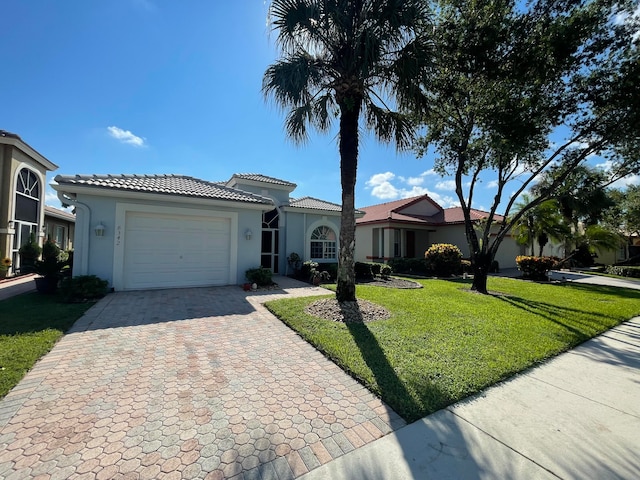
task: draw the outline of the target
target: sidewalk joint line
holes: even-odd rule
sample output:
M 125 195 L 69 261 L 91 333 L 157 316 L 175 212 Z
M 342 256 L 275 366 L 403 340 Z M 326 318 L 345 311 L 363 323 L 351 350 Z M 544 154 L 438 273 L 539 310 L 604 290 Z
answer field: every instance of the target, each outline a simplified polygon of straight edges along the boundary
M 509 445 L 465 418 L 459 415 L 455 412 L 447 408 L 445 410 L 477 429 L 497 442 L 501 444 L 510 450 L 528 460 L 542 469 L 546 471 L 555 477 L 559 479 L 563 478 L 548 468 L 542 465 L 533 459 L 521 452 L 517 450 Z

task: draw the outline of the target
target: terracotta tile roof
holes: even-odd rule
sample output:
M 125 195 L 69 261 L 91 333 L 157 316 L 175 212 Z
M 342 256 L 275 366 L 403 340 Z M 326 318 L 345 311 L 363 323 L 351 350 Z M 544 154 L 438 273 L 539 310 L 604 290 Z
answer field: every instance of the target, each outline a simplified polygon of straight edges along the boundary
M 407 221 L 427 224 L 442 221 L 442 219 L 435 219 L 431 216 L 408 215 L 400 213 L 403 209 L 422 200 L 427 200 L 440 210 L 442 210 L 440 206 L 427 195 L 423 195 L 379 204 L 360 208 L 365 214 L 362 218 L 358 219 L 356 223 L 364 223 L 388 221 L 399 221 L 403 222 Z
M 271 200 L 261 196 L 229 187 L 219 184 L 181 175 L 82 175 L 68 176 L 58 175 L 53 180 L 61 185 L 86 186 L 105 189 L 148 193 L 165 194 L 230 201 L 244 202 L 258 204 L 272 204 Z
M 264 183 L 268 183 L 290 187 L 296 187 L 296 184 L 286 181 L 272 177 L 267 176 L 260 174 L 251 173 L 249 174 L 234 174 L 230 180 L 234 178 L 255 181 Z
M 448 224 L 457 223 L 464 223 L 464 216 L 463 211 L 461 207 L 452 207 L 444 210 L 444 223 Z M 489 212 L 487 212 L 475 209 L 470 209 L 470 215 L 472 220 L 478 220 L 485 219 L 489 216 Z M 494 214 L 494 221 L 499 222 L 503 220 L 505 216 L 497 214 Z
M 289 207 L 299 208 L 312 209 L 341 212 L 341 206 L 333 203 L 311 197 L 307 196 L 297 199 L 291 199 L 289 203 Z
M 361 208 L 365 215 L 361 218 L 356 220 L 357 224 L 393 222 L 437 226 L 464 223 L 464 215 L 461 207 L 455 207 L 443 209 L 427 195 L 413 197 Z M 412 205 L 424 200 L 426 200 L 438 208 L 438 212 L 431 215 L 421 215 L 415 212 L 407 213 L 403 211 Z M 488 212 L 484 212 L 476 209 L 471 209 L 470 213 L 473 220 L 479 220 L 488 217 Z M 495 221 L 502 221 L 504 216 L 498 215 L 494 216 Z

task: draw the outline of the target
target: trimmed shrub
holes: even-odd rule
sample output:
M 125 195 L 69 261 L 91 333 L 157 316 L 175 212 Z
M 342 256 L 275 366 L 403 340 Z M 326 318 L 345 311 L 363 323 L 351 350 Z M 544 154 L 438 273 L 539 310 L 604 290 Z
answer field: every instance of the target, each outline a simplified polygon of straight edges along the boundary
M 269 286 L 273 284 L 272 279 L 272 272 L 268 269 L 261 266 L 254 269 L 247 270 L 245 274 L 247 279 L 250 283 L 255 283 L 259 286 Z
M 70 277 L 62 280 L 60 290 L 63 300 L 70 303 L 80 302 L 102 298 L 108 293 L 108 282 L 94 275 L 84 275 L 82 276 Z
M 450 244 L 432 244 L 425 253 L 425 261 L 428 268 L 435 276 L 449 276 L 455 274 L 459 274 L 462 270 L 462 254 L 460 250 L 457 246 Z
M 636 266 L 615 266 L 611 265 L 606 267 L 606 273 L 625 277 L 640 278 L 640 267 Z
M 525 278 L 537 280 L 547 280 L 546 274 L 550 270 L 557 267 L 559 260 L 557 257 L 548 257 L 526 256 L 516 256 L 516 262 L 519 270 L 523 272 L 523 277 Z
M 330 279 L 336 279 L 337 277 L 338 265 L 337 263 L 322 263 L 318 265 L 318 269 L 322 272 L 326 272 L 330 275 Z
M 374 277 L 371 271 L 371 266 L 369 263 L 361 262 L 355 262 L 355 275 L 357 279 L 370 279 Z
M 402 273 L 420 275 L 427 275 L 427 267 L 424 258 L 393 258 L 388 261 L 388 265 L 391 267 L 394 272 L 398 273 Z

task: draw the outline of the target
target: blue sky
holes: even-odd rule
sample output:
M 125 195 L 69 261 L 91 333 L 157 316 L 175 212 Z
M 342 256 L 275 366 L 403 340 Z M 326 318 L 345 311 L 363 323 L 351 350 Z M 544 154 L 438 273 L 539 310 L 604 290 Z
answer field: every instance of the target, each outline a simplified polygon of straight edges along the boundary
M 308 144 L 299 147 L 287 140 L 283 128 L 284 114 L 262 97 L 261 84 L 264 71 L 278 56 L 266 23 L 268 4 L 263 0 L 220 1 L 118 0 L 101 1 L 3 0 L 0 44 L 4 45 L 0 78 L 0 128 L 19 134 L 31 146 L 60 167 L 48 180 L 59 174 L 184 174 L 212 181 L 226 180 L 234 173 L 261 173 L 297 183 L 293 196 L 312 196 L 340 204 L 339 158 L 335 130 L 329 135 L 314 135 Z M 361 138 L 356 203 L 360 207 L 426 192 L 446 207 L 456 202 L 450 181 L 432 173 L 433 158 L 416 159 L 412 153 L 398 155 L 392 146 L 385 146 L 366 135 Z M 477 191 L 475 208 L 488 207 L 494 190 L 488 182 Z M 48 188 L 48 205 L 60 206 L 52 190 Z

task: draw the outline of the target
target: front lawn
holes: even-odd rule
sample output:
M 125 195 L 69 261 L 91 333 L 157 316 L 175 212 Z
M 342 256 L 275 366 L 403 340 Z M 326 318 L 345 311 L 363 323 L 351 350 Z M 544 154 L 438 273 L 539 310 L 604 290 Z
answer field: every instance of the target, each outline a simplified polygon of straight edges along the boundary
M 495 295 L 485 296 L 469 292 L 470 281 L 418 280 L 425 288 L 416 290 L 403 290 L 361 285 L 357 286 L 357 297 L 383 305 L 392 313 L 392 318 L 363 324 L 330 322 L 304 313 L 304 307 L 318 298 L 302 298 L 273 301 L 265 304 L 275 315 L 378 395 L 409 422 L 438 410 L 576 345 L 640 313 L 640 291 L 636 290 L 580 284 L 541 284 L 505 278 L 489 278 L 488 288 Z
M 51 350 L 54 345 L 73 324 L 94 303 L 85 303 L 77 304 L 61 303 L 59 297 L 55 295 L 43 295 L 36 293 L 28 293 L 0 301 L 0 398 L 4 397 L 22 378 L 32 367 L 38 359 Z

